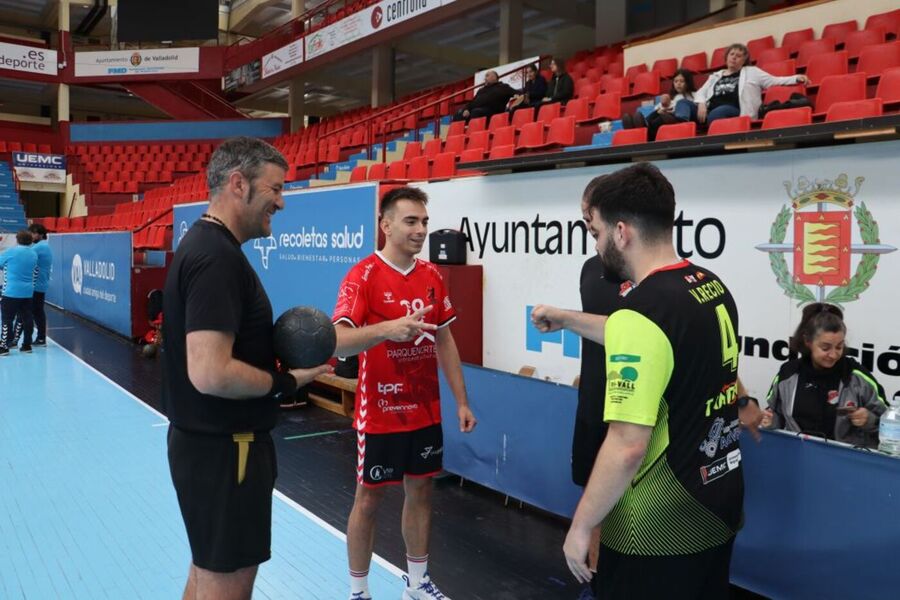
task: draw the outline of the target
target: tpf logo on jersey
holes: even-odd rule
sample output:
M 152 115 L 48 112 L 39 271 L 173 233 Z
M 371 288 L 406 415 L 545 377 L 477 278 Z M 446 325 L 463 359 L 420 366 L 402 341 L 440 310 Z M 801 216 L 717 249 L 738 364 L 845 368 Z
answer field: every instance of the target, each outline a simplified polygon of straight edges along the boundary
M 278 245 L 275 237 L 271 235 L 265 238 L 258 238 L 254 240 L 253 247 L 261 253 L 261 262 L 264 269 L 268 270 L 269 266 L 269 255 L 273 249 L 277 249 Z
M 80 295 L 82 293 L 83 279 L 83 265 L 82 260 L 79 254 L 75 254 L 72 261 L 71 272 L 71 280 L 73 289 L 75 293 Z

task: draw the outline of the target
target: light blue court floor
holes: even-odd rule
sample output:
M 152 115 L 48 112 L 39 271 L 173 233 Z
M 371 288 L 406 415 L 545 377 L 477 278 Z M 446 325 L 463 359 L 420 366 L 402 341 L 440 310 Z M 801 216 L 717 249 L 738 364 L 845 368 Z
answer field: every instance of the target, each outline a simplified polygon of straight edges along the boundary
M 0 359 L 0 599 L 180 599 L 191 556 L 166 461 L 166 419 L 53 342 L 29 355 L 13 354 Z M 273 505 L 273 558 L 260 567 L 253 598 L 341 600 L 348 596 L 347 569 L 344 536 L 278 492 Z M 379 558 L 372 565 L 369 584 L 376 598 L 400 598 L 400 570 Z

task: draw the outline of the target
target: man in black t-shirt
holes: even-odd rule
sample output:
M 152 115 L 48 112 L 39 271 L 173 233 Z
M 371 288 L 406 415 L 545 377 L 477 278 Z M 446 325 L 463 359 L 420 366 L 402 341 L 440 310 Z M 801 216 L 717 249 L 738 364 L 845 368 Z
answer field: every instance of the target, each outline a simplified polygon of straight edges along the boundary
M 242 137 L 224 141 L 212 156 L 206 173 L 211 196 L 208 212 L 184 235 L 170 267 L 164 290 L 164 378 L 162 406 L 169 419 L 168 454 L 170 469 L 193 555 L 184 598 L 250 599 L 258 565 L 270 558 L 272 493 L 277 470 L 274 446 L 269 433 L 277 421 L 279 401 L 330 368 L 326 366 L 278 374 L 275 369 L 272 308 L 262 284 L 241 250 L 241 244 L 251 239 L 271 235 L 271 217 L 285 206 L 282 192 L 287 162 L 275 148 L 258 139 Z
M 571 466 L 573 483 L 581 487 L 586 487 L 598 451 L 606 435 L 607 425 L 603 419 L 603 401 L 606 387 L 605 354 L 604 346 L 584 337 L 581 346 L 581 363 L 578 388 L 578 402 L 572 444 Z M 620 305 L 619 286 L 604 277 L 603 263 L 596 254 L 584 262 L 580 278 L 580 292 L 583 312 L 595 315 L 609 315 Z M 596 232 L 590 230 L 589 197 L 599 177 L 586 187 L 580 204 L 584 220 L 592 236 L 596 238 Z M 600 529 L 596 527 L 592 536 L 589 551 L 589 566 L 592 571 L 596 570 L 599 549 Z M 590 590 L 586 590 L 581 598 L 592 598 Z

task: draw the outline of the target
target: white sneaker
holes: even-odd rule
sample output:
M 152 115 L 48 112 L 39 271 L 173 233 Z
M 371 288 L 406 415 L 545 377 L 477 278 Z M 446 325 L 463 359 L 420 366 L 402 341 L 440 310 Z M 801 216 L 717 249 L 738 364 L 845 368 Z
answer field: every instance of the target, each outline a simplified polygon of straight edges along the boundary
M 367 595 L 363 592 L 358 592 L 350 595 L 349 600 L 372 600 L 372 597 Z
M 412 588 L 408 576 L 404 574 L 403 578 L 406 583 L 406 587 L 401 600 L 451 600 L 439 590 L 431 580 L 427 573 L 418 584 L 417 588 Z

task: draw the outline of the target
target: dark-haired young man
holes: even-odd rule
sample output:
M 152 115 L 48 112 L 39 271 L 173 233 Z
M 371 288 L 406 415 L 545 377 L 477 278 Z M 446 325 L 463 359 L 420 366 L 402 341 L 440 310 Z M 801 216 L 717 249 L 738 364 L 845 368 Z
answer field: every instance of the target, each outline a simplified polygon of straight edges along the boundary
M 739 442 L 737 308 L 729 291 L 714 273 L 678 258 L 672 244 L 675 207 L 674 189 L 656 167 L 647 163 L 631 166 L 601 178 L 589 197 L 591 228 L 597 235 L 597 248 L 607 278 L 634 282 L 623 289 L 624 305 L 609 318 L 543 306 L 534 308 L 533 322 L 544 331 L 567 328 L 605 345 L 607 381 L 603 416 L 610 425 L 563 548 L 568 565 L 579 582 L 592 579 L 586 560 L 592 528 L 603 522 L 595 593 L 600 600 L 615 598 L 709 600 L 729 597 L 728 573 L 732 546 L 742 513 L 743 487 Z
M 402 527 L 409 566 L 403 600 L 449 600 L 431 581 L 427 570 L 433 476 L 442 470 L 443 443 L 437 366 L 441 367 L 455 397 L 460 430 L 469 433 L 477 423 L 468 405 L 458 350 L 448 326 L 457 317 L 438 271 L 431 263 L 417 259 L 428 233 L 427 195 L 417 188 L 404 187 L 387 192 L 381 200 L 379 224 L 385 238 L 385 247 L 352 268 L 341 285 L 333 318 L 337 328 L 337 356 L 360 355 L 359 382 L 357 390 L 354 425 L 358 438 L 357 486 L 354 505 L 349 519 L 347 535 L 352 600 L 371 600 L 367 579 L 373 549 L 376 512 L 387 484 L 403 484 L 405 493 Z
M 31 343 L 35 346 L 46 346 L 46 317 L 44 308 L 46 292 L 48 291 L 52 268 L 52 251 L 47 240 L 48 232 L 45 226 L 41 224 L 31 224 L 28 229 L 32 235 L 33 241 L 32 247 L 38 258 L 36 274 L 34 282 L 33 307 L 33 317 L 34 327 L 38 332 L 32 343 L 33 329 L 27 327 L 24 331 L 26 343 Z

